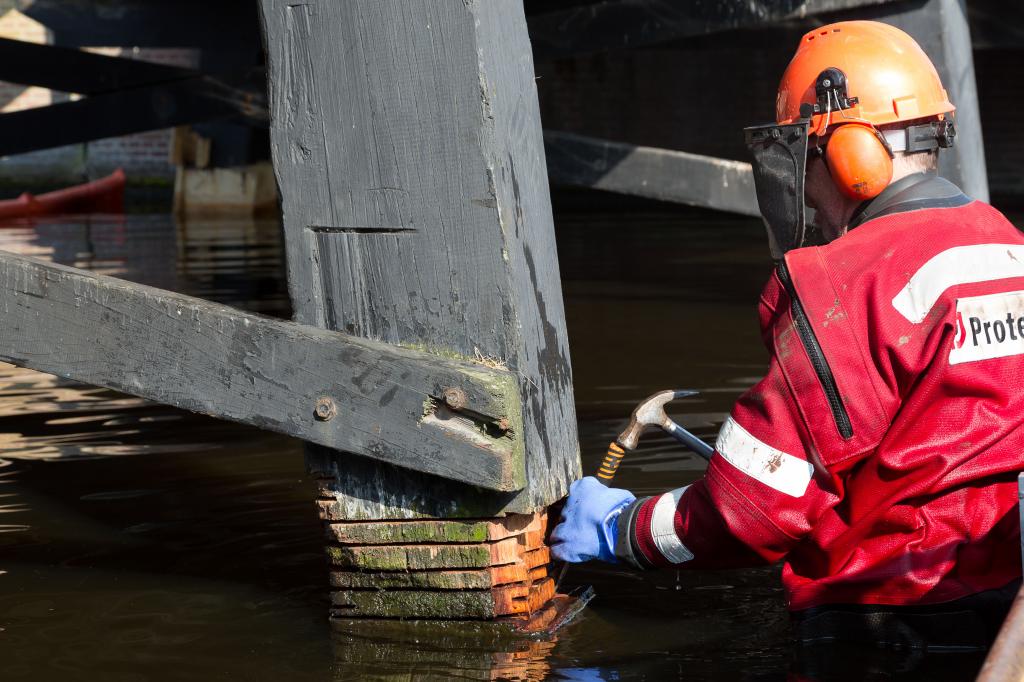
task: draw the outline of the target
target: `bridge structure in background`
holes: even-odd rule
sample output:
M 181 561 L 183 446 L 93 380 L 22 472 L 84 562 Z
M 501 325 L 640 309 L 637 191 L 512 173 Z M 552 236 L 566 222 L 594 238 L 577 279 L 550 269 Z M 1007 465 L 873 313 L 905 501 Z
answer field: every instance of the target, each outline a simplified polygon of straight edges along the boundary
M 735 0 L 692 4 L 675 0 L 565 0 L 543 3 L 527 1 L 528 33 L 538 70 L 546 124 L 545 140 L 549 178 L 555 186 L 581 187 L 757 216 L 749 165 L 736 145 L 719 146 L 728 156 L 695 152 L 711 138 L 736 137 L 744 121 L 740 115 L 769 118 L 777 76 L 800 33 L 826 22 L 852 18 L 880 19 L 909 31 L 933 58 L 957 108 L 959 143 L 954 152 L 943 155 L 941 171 L 974 197 L 989 198 L 972 55 L 971 30 L 985 50 L 1002 50 L 1015 43 L 1014 27 L 1023 24 L 989 1 L 972 3 L 970 15 L 961 0 L 792 0 L 776 3 L 746 3 Z M 79 100 L 0 115 L 0 156 L 176 125 L 200 124 L 213 141 L 214 166 L 260 161 L 268 146 L 251 140 L 267 136 L 266 78 L 252 1 L 232 0 L 213 7 L 195 0 L 179 3 L 120 0 L 118 15 L 50 0 L 36 0 L 24 12 L 54 27 L 55 45 L 41 46 L 0 39 L 0 80 L 86 95 Z M 734 129 L 673 123 L 671 111 L 649 128 L 663 128 L 662 145 L 630 139 L 629 126 L 607 121 L 589 126 L 558 110 L 566 97 L 599 104 L 604 93 L 581 90 L 562 71 L 610 70 L 601 60 L 610 54 L 636 72 L 645 66 L 635 55 L 710 53 L 720 48 L 751 57 L 716 69 L 705 63 L 679 64 L 681 91 L 671 95 L 694 111 L 709 109 L 706 117 L 728 121 Z M 202 47 L 201 70 L 186 69 L 82 52 L 75 45 L 100 44 L 189 45 Z M 618 83 L 613 75 L 595 80 L 595 87 L 635 89 L 635 82 Z M 659 73 L 660 86 L 672 92 L 672 74 Z M 630 117 L 631 101 L 614 101 L 624 117 Z M 604 128 L 612 137 L 588 134 L 587 127 Z M 757 69 L 758 61 L 772 64 L 771 69 Z M 640 105 L 650 93 L 640 93 Z

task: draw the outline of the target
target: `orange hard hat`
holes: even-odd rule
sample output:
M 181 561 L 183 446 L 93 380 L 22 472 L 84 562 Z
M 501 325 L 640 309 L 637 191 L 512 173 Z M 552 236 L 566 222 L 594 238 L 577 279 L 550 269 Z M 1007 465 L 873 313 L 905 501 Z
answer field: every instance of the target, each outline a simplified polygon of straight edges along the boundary
M 875 21 L 846 21 L 823 26 L 804 35 L 780 83 L 776 104 L 777 123 L 792 123 L 801 118 L 811 118 L 809 133 L 823 135 L 832 124 L 859 123 L 874 126 L 925 118 L 941 118 L 954 110 L 933 64 L 914 39 L 898 28 Z M 845 99 L 836 102 L 835 83 L 822 76 L 829 69 L 838 72 L 838 77 L 845 80 Z

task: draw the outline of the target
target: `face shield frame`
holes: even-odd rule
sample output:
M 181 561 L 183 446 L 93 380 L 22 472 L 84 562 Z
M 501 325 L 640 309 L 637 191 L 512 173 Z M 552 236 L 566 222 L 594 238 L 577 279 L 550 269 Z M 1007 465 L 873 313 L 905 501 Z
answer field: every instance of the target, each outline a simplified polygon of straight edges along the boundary
M 811 120 L 806 118 L 788 124 L 767 124 L 744 128 L 745 143 L 753 158 L 752 166 L 757 200 L 765 225 L 773 258 L 778 261 L 789 251 L 804 245 L 807 235 L 804 186 Z

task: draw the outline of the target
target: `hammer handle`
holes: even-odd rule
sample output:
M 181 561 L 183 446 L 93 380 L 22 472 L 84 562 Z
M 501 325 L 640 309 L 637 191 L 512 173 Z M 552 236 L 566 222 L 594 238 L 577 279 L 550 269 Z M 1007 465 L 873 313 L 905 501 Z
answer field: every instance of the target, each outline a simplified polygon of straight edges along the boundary
M 616 441 L 609 444 L 607 452 L 599 468 L 596 476 L 599 482 L 607 486 L 611 483 L 624 456 L 625 451 Z
M 678 441 L 709 462 L 714 452 L 714 448 L 695 436 L 687 430 L 679 425 L 675 422 L 669 419 L 667 424 L 665 430 Z

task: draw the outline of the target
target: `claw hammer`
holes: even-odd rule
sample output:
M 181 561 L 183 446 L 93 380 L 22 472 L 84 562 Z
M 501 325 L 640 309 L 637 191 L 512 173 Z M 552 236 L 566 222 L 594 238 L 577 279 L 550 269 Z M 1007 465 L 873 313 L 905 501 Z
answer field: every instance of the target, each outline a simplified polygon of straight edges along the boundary
M 626 452 L 634 450 L 637 446 L 640 435 L 647 426 L 655 425 L 660 427 L 667 433 L 705 459 L 709 461 L 713 453 L 713 448 L 679 425 L 666 414 L 665 405 L 673 400 L 698 395 L 699 391 L 687 390 L 665 390 L 650 396 L 640 403 L 633 412 L 627 426 L 610 445 L 596 475 L 597 479 L 606 486 L 611 483 Z
M 597 480 L 606 486 L 611 483 L 626 452 L 634 450 L 637 446 L 640 435 L 647 426 L 656 425 L 706 460 L 710 460 L 714 449 L 669 418 L 664 408 L 666 404 L 676 399 L 698 395 L 699 391 L 689 390 L 665 390 L 650 396 L 640 403 L 633 412 L 627 426 L 610 445 L 596 475 Z M 570 564 L 564 563 L 559 572 L 554 589 L 558 590 Z

